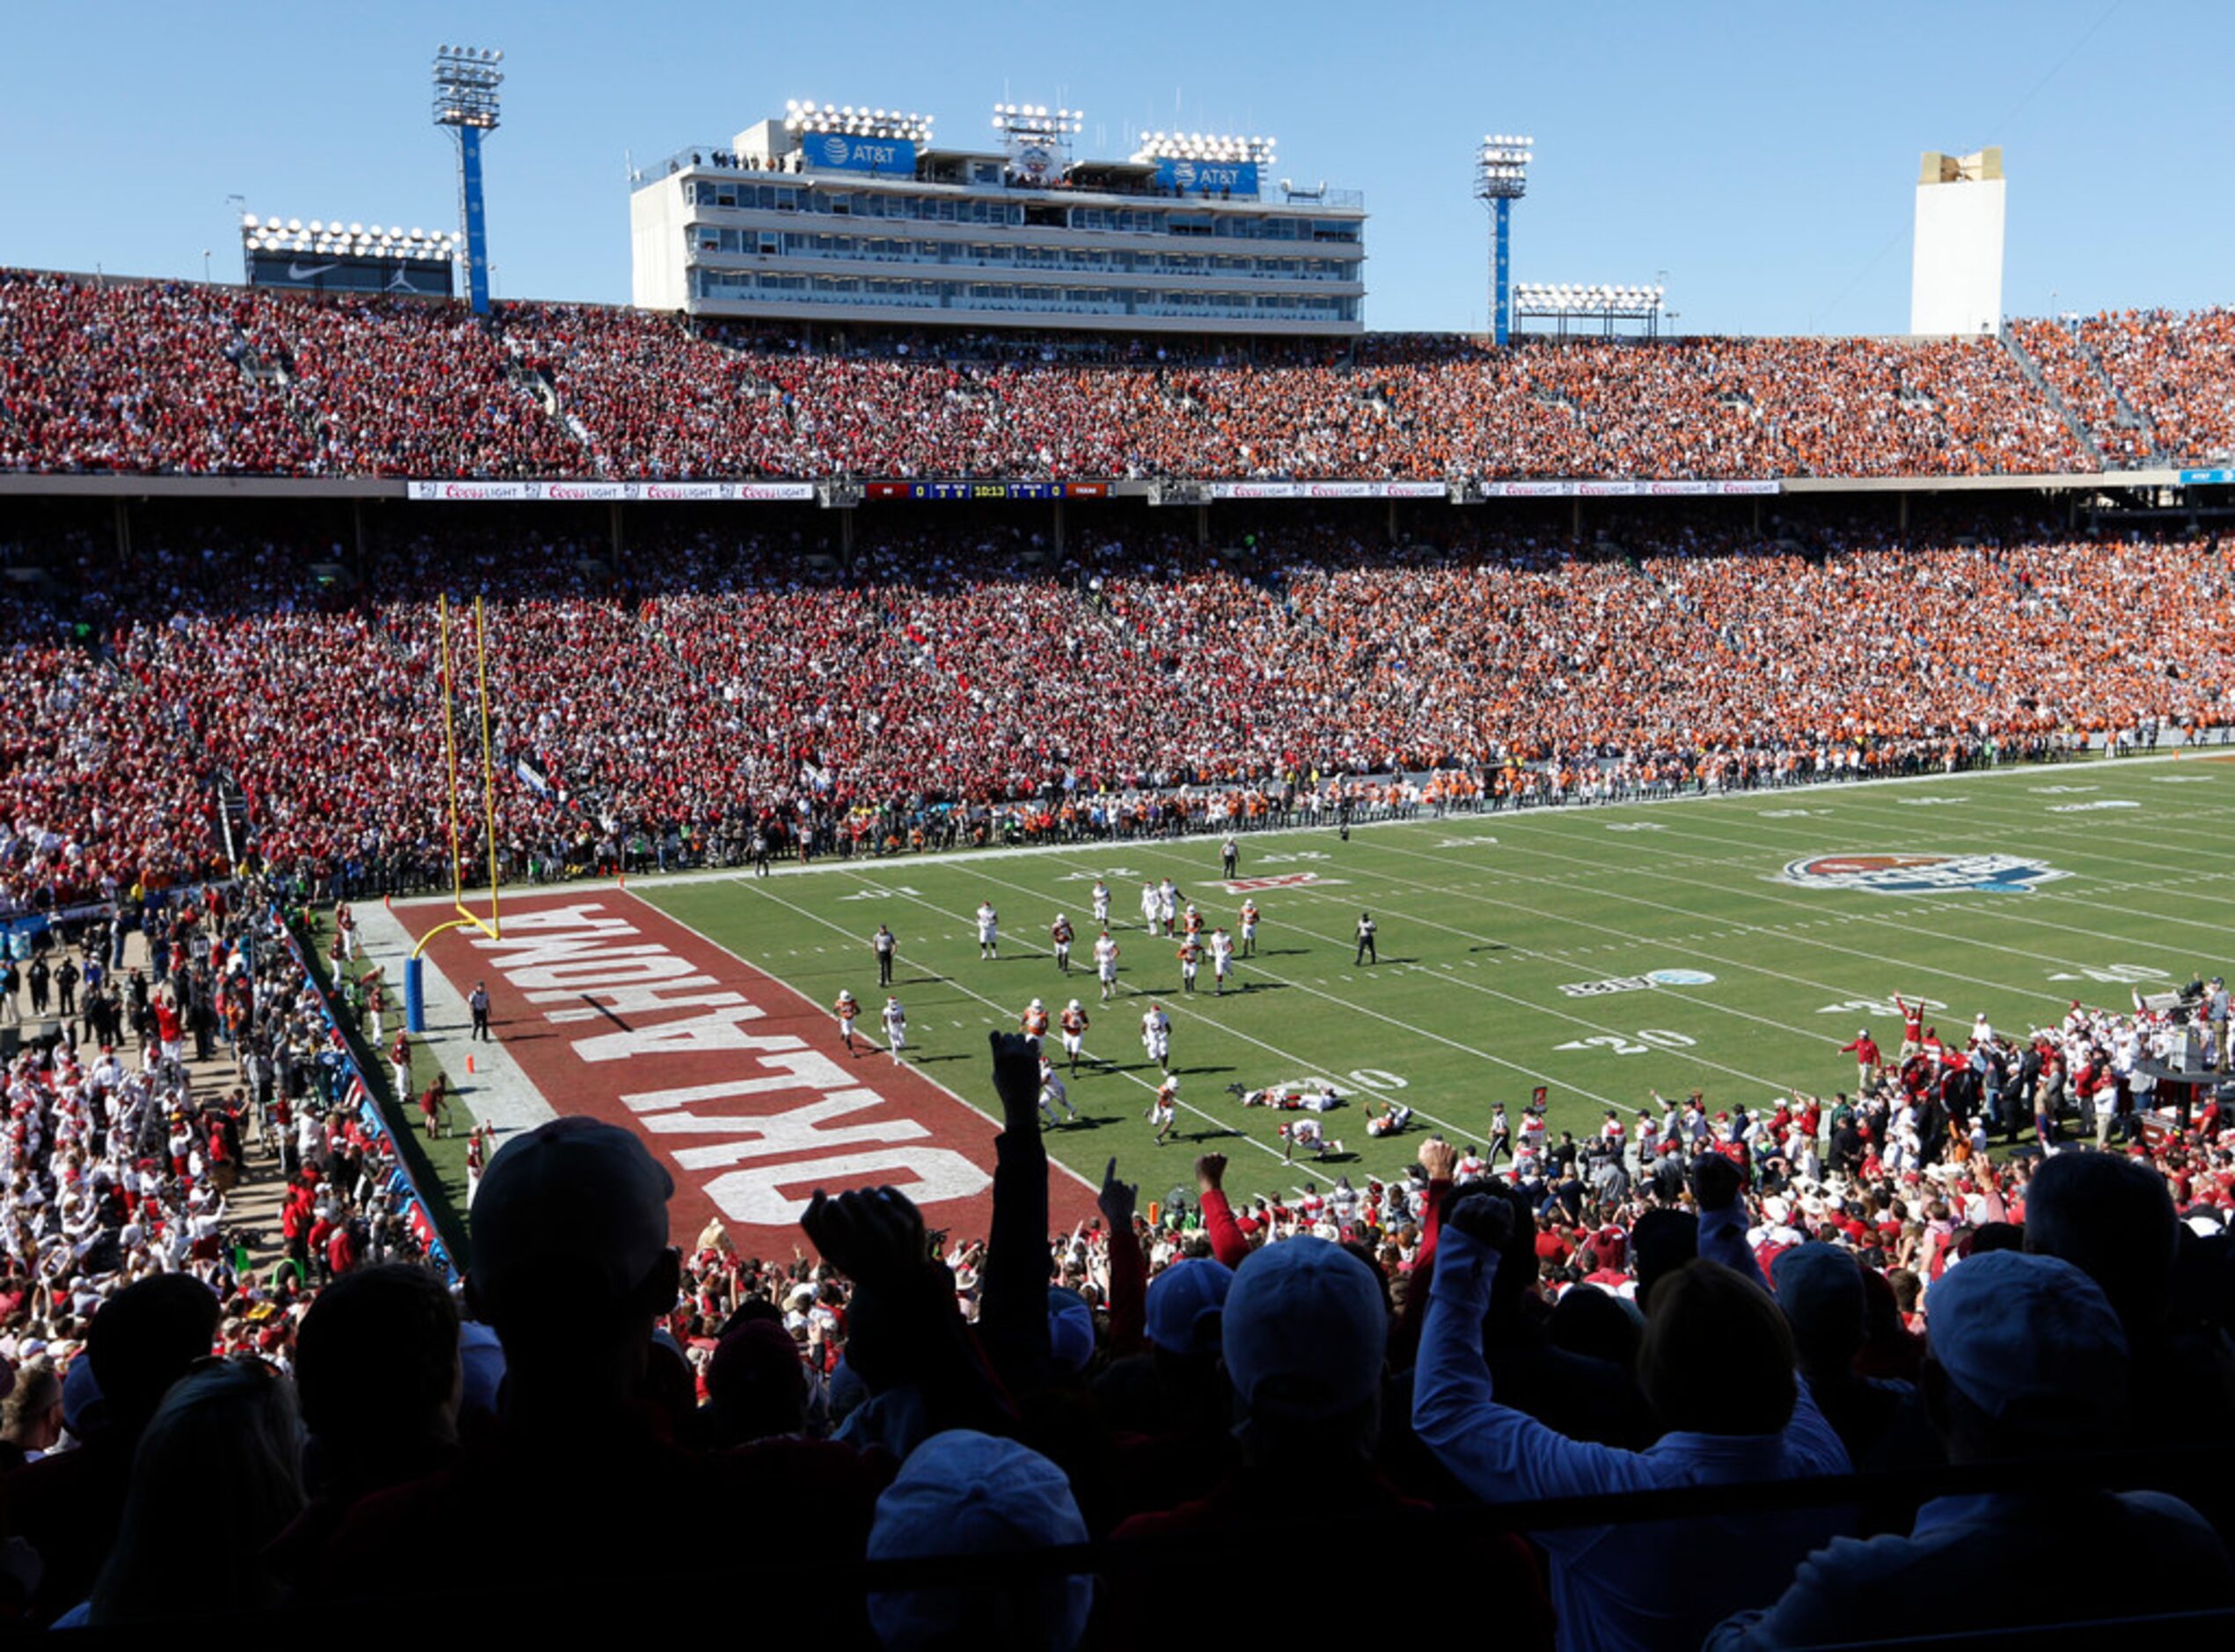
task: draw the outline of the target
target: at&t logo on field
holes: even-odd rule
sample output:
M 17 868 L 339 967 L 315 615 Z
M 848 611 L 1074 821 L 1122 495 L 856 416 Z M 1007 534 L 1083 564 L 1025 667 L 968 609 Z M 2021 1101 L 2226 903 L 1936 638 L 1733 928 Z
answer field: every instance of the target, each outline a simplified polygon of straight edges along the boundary
M 2005 854 L 1972 854 L 1965 855 L 1859 853 L 1818 856 L 1788 864 L 1779 876 L 1781 881 L 1813 888 L 1851 888 L 1900 895 L 1964 891 L 2023 892 L 2069 874 L 2036 859 Z
M 1640 975 L 1561 984 L 1557 990 L 1564 996 L 1572 998 L 1594 998 L 1613 993 L 1649 990 L 1655 987 L 1694 987 L 1712 984 L 1717 978 L 1710 972 L 1687 968 L 1658 969 Z

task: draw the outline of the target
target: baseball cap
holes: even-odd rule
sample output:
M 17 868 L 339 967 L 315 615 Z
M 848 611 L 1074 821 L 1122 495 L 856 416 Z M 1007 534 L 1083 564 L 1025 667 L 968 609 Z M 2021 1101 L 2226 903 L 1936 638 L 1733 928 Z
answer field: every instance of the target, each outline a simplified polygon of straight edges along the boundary
M 2115 1414 L 2126 1400 L 2129 1348 L 2119 1320 L 2099 1288 L 2080 1269 L 2055 1256 L 2017 1251 L 1977 1252 L 1946 1272 L 1927 1296 L 1929 1351 L 1958 1390 L 1991 1417 L 2061 1433 L 2081 1430 Z
M 473 1276 L 480 1290 L 498 1293 L 509 1281 L 563 1261 L 585 1266 L 600 1276 L 613 1297 L 621 1297 L 645 1278 L 669 1242 L 668 1200 L 673 1193 L 673 1181 L 635 1135 L 589 1117 L 566 1115 L 509 1140 L 492 1157 L 481 1178 L 472 1210 Z
M 1223 1309 L 1221 1349 L 1236 1392 L 1250 1407 L 1306 1420 L 1332 1416 L 1361 1405 L 1374 1394 L 1381 1380 L 1389 1326 L 1381 1286 L 1364 1262 L 1333 1243 L 1304 1235 L 1254 1252 L 1236 1271 Z
M 1093 1312 L 1087 1302 L 1076 1292 L 1059 1287 L 1048 1289 L 1047 1308 L 1052 1363 L 1060 1373 L 1074 1377 L 1087 1367 L 1095 1351 L 1095 1328 Z
M 1015 1442 L 957 1429 L 934 1436 L 910 1454 L 895 1479 L 878 1498 L 867 1553 L 870 1561 L 1018 1553 L 1086 1543 L 1088 1535 L 1066 1475 L 1048 1458 Z M 993 1644 L 1035 1645 L 1067 1652 L 1084 1633 L 1093 1596 L 1092 1577 L 1078 1575 L 994 1589 L 980 1586 L 872 1591 L 867 1604 L 872 1623 L 885 1648 L 945 1647 L 984 1641 Z
M 1860 1343 L 1864 1327 L 1865 1289 L 1860 1268 L 1853 1254 L 1836 1246 L 1818 1241 L 1789 1247 L 1777 1254 L 1770 1268 L 1777 1297 L 1799 1341 L 1806 1346 L 1851 1349 Z
M 1183 1355 L 1218 1352 L 1220 1334 L 1219 1319 L 1235 1276 L 1233 1270 L 1212 1258 L 1185 1259 L 1163 1271 L 1148 1285 L 1146 1300 L 1146 1328 L 1149 1341 L 1169 1352 Z

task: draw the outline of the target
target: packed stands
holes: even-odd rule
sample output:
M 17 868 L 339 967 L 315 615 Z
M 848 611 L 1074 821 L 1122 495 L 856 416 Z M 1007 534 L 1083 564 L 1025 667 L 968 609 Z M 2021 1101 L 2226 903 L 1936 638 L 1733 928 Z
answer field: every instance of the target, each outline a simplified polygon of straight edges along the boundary
M 2012 340 L 2034 360 L 2045 381 L 2082 425 L 2111 468 L 2122 468 L 2151 462 L 2155 450 L 2148 426 L 2124 406 L 2098 360 L 2076 329 L 2060 321 L 2026 319 L 2012 323 Z
M 2080 324 L 2080 335 L 2122 398 L 2148 421 L 2162 450 L 2184 460 L 2224 463 L 2235 457 L 2235 392 L 2231 391 L 2231 374 L 2235 374 L 2235 310 L 2216 307 L 2181 316 L 2162 311 L 2129 311 L 2089 318 Z
M 504 304 L 487 320 L 414 300 L 313 300 L 241 289 L 0 272 L 0 469 L 293 476 L 723 478 L 1388 479 L 1922 477 L 2068 472 L 2224 455 L 2235 446 L 2235 342 L 2228 311 L 2133 312 L 2079 324 L 2018 323 L 2013 334 L 2064 406 L 2043 393 L 2012 348 L 1996 340 L 1767 339 L 1524 341 L 1501 352 L 1471 340 L 1387 334 L 1338 349 L 1125 345 L 1087 353 L 985 340 L 870 336 L 806 348 L 792 333 L 693 325 L 678 316 L 560 304 Z
M 1489 806 L 1884 773 L 2051 751 L 2087 735 L 2229 723 L 2225 649 L 2190 617 L 2225 600 L 2226 552 L 2201 538 L 2096 544 L 1999 523 L 1999 539 L 1951 530 L 1914 539 L 1824 518 L 1754 530 L 1640 515 L 1594 546 L 1439 515 L 1440 545 L 1388 550 L 1360 518 L 1325 514 L 1281 523 L 1239 560 L 1205 552 L 1167 529 L 1091 530 L 1063 562 L 995 519 L 885 530 L 845 574 L 806 570 L 796 537 L 656 534 L 613 566 L 598 545 L 548 538 L 530 518 L 467 516 L 373 547 L 355 591 L 328 591 L 282 546 L 180 523 L 174 544 L 143 546 L 144 579 L 121 586 L 89 549 L 52 548 L 58 592 L 11 585 L 0 608 L 19 684 L 0 777 L 0 884 L 7 906 L 62 906 L 112 889 L 221 877 L 234 860 L 351 874 L 359 888 L 421 888 L 447 863 L 439 617 L 419 571 L 432 556 L 487 600 L 500 848 L 511 875 L 737 857 L 756 831 L 790 852 L 871 852 L 958 842 L 1088 835 L 1318 811 L 1345 787 L 1416 786 L 1431 772 Z M 477 769 L 480 734 L 470 684 L 459 692 L 458 745 Z M 65 617 L 89 624 L 92 644 L 56 642 Z
M 1147 1205 L 1112 1169 L 1093 1226 L 1051 1234 L 1034 1052 L 1022 1038 L 995 1042 L 1000 1173 L 988 1234 L 938 1235 L 890 1188 L 816 1196 L 791 1258 L 743 1255 L 722 1225 L 670 1232 L 668 1176 L 627 1130 L 565 1117 L 508 1141 L 479 1179 L 468 1323 L 436 1278 L 358 1247 L 345 1211 L 312 1295 L 240 1278 L 201 1239 L 227 1135 L 169 1125 L 186 1195 L 114 1196 L 150 1073 L 83 1074 L 62 1044 L 18 1060 L 18 1110 L 57 1137 L 28 1173 L 56 1197 L 6 1201 L 9 1221 L 122 1247 L 177 1255 L 76 1284 L 11 1278 L 1 1350 L 20 1402 L 0 1412 L 10 1528 L 39 1562 L 0 1570 L 11 1610 L 63 1627 L 249 1613 L 327 1619 L 341 1602 L 531 1623 L 640 1612 L 645 1590 L 703 1576 L 714 1525 L 816 1583 L 824 1637 L 838 1645 L 946 1646 L 990 1609 L 1026 1615 L 1032 1647 L 1124 1646 L 1172 1617 L 1234 1632 L 1295 1596 L 1293 1522 L 1267 1518 L 1273 1489 L 1308 1488 L 1315 1532 L 1386 1541 L 1400 1518 L 1407 1554 L 1471 1568 L 1500 1645 L 1772 1646 L 2080 1624 L 2235 1608 L 2224 1463 L 2235 1436 L 2225 1271 L 2235 1177 L 2223 1107 L 2161 1107 L 2143 1067 L 2194 1032 L 2224 1052 L 2228 997 L 2216 981 L 2162 1008 L 2082 1007 L 2043 1027 L 1940 1034 L 1911 1012 L 1899 1049 L 1866 1049 L 1852 1092 L 1643 1107 L 1582 1141 L 1494 1125 L 1479 1144 L 1427 1138 L 1404 1175 L 1253 1190 L 1216 1154 L 1197 1159 L 1191 1186 Z M 2088 1531 L 2097 1565 L 2057 1590 L 1976 1562 L 2049 1531 Z M 1311 1586 L 1315 1621 L 1364 1630 L 1389 1610 L 1372 1568 L 1335 1568 Z M 304 1130 L 299 1181 L 322 1202 L 365 1182 L 347 1144 Z M 223 1595 L 167 1517 L 224 1494 Z M 267 971 L 253 1023 L 315 1027 L 319 997 Z M 479 1558 L 465 1572 L 402 1563 L 414 1536 L 471 1531 Z M 861 1559 L 943 1558 L 940 1570 L 861 1576 Z M 85 1148 L 81 1089 L 110 1122 L 109 1149 Z M 1857 1071 L 1826 1041 L 1823 1085 Z M 1762 1488 L 1822 1477 L 1795 1501 Z M 1037 1550 L 1098 1546 L 1041 1567 Z
M 1579 1144 L 1536 1129 L 1426 1143 L 1402 1178 L 1252 1188 L 1213 1155 L 1152 1217 L 1112 1169 L 1096 1228 L 1052 1234 L 1030 1055 L 996 1044 L 1000 1166 L 988 1232 L 936 1236 L 889 1189 L 816 1199 L 790 1257 L 742 1256 L 722 1228 L 670 1233 L 667 1180 L 636 1137 L 575 1118 L 513 1137 L 479 1177 L 467 1321 L 424 1260 L 383 1141 L 348 1103 L 340 1011 L 289 953 L 258 881 L 351 895 L 448 884 L 439 591 L 487 603 L 499 852 L 508 878 L 804 854 L 1275 822 L 1344 808 L 1501 807 L 1838 779 L 2055 755 L 2079 738 L 2229 727 L 2228 550 L 2186 524 L 2105 540 L 2003 512 L 1894 528 L 1838 508 L 1596 516 L 1591 543 L 1540 518 L 1443 512 L 1395 547 L 1378 510 L 1267 514 L 1224 553 L 1118 504 L 1073 514 L 1065 550 L 994 515 L 864 523 L 843 558 L 803 520 L 748 533 L 662 517 L 628 545 L 499 507 L 376 519 L 355 546 L 282 514 L 143 510 L 128 547 L 39 520 L 10 530 L 0 618 L 12 715 L 0 727 L 0 917 L 48 913 L 85 993 L 37 1036 L 7 981 L 0 1343 L 0 1613 L 100 1627 L 238 1615 L 567 1626 L 700 1595 L 729 1553 L 794 1586 L 833 1646 L 1138 1646 L 1174 1628 L 1231 1641 L 1300 1615 L 1345 1643 L 1389 1631 L 1406 1576 L 1462 1595 L 1499 1645 L 1784 1645 L 2235 1608 L 2227 1549 L 2234 1159 L 2223 1100 L 2165 1101 L 2149 1068 L 2199 1036 L 2226 1071 L 2229 1000 L 2219 983 L 2002 1031 L 1906 1026 L 1897 1051 L 1844 1045 L 1772 1100 L 1641 1108 Z M 1375 340 L 1348 358 L 802 350 L 620 311 L 511 306 L 488 332 L 449 311 L 15 276 L 0 280 L 0 466 L 204 474 L 1030 475 L 1960 475 L 2121 464 L 2224 441 L 2224 318 L 2126 318 L 2019 336 L 2078 430 L 1999 346 L 1846 340 L 1523 347 Z M 286 1268 L 259 1279 L 227 1196 L 262 1157 L 283 1182 Z M 1762 1482 L 1949 1466 L 2033 1473 L 2024 1499 L 1930 1478 L 1844 1485 L 1786 1507 Z M 2114 1481 L 2072 1459 L 2150 1441 L 2179 1448 Z M 1676 1539 L 1627 1503 L 1693 1492 Z M 2079 1535 L 2088 1561 L 2043 1590 L 2037 1563 Z M 942 1564 L 858 1588 L 861 1557 Z M 1580 1496 L 1571 1505 L 1539 1530 L 1511 1507 Z M 1102 1544 L 1042 1576 L 1031 1550 Z M 189 1083 L 187 1046 L 240 1081 Z M 450 731 L 478 764 L 480 716 Z

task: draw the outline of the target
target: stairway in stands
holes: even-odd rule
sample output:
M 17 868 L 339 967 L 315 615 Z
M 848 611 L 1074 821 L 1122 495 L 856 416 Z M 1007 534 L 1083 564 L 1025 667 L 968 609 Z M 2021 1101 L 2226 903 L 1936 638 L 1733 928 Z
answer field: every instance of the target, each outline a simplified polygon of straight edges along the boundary
M 2099 469 L 2114 468 L 2085 420 L 2073 409 L 2043 372 L 2040 364 L 2011 331 L 2005 330 L 2000 340 L 2025 377 L 2056 412 L 2076 440 L 2094 459 Z

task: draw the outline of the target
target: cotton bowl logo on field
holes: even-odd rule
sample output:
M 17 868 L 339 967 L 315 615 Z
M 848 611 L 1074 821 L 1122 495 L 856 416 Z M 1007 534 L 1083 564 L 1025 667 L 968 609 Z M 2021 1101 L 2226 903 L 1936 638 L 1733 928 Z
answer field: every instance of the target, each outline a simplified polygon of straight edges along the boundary
M 2038 885 L 2069 874 L 2033 859 L 2004 854 L 1897 854 L 1869 853 L 1820 856 L 1787 864 L 1778 881 L 1812 888 L 1852 888 L 1898 894 L 1923 894 L 1966 891 L 2028 892 Z

